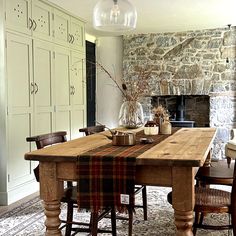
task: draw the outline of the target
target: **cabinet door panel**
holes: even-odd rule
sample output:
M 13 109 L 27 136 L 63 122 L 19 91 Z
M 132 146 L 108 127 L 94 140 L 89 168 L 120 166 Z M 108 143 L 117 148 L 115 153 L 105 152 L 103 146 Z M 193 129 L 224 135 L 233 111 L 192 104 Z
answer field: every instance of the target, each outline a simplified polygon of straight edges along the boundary
M 53 128 L 52 126 L 53 124 L 52 119 L 53 121 L 53 95 L 52 91 L 53 85 L 53 70 L 52 66 L 53 54 L 53 46 L 49 43 L 34 40 L 34 72 L 35 94 L 35 134 L 40 134 L 45 133 L 52 132 Z
M 30 19 L 31 15 L 31 4 L 30 0 L 7 0 L 6 3 L 6 27 L 26 34 L 31 34 L 29 17 Z
M 54 37 L 55 43 L 59 43 L 68 46 L 69 37 L 70 17 L 70 16 L 56 9 L 54 9 Z
M 51 20 L 52 12 L 52 7 L 39 1 L 34 0 L 33 2 L 32 0 L 32 19 L 34 20 L 34 24 L 32 28 L 33 32 L 33 35 L 40 38 L 50 40 L 52 39 L 52 18 Z
M 34 127 L 35 133 L 36 135 L 48 133 L 53 132 L 53 128 L 52 130 L 53 124 L 53 113 L 51 112 L 40 112 L 35 115 L 35 129 Z
M 8 90 L 8 98 L 9 110 L 13 112 L 17 110 L 17 111 L 21 110 L 25 112 L 25 109 L 32 109 L 33 102 L 32 99 L 32 82 L 33 84 L 32 77 L 32 47 L 32 43 L 30 39 L 15 35 L 11 34 L 7 34 L 7 68 Z
M 71 77 L 71 82 L 72 86 L 74 86 L 73 90 L 72 102 L 73 106 L 84 105 L 85 105 L 85 77 L 84 79 L 85 73 L 84 75 L 85 67 L 84 58 L 83 54 L 76 52 L 72 52 L 72 56 Z
M 63 48 L 59 47 L 55 48 L 55 57 L 54 61 L 55 73 L 55 103 L 57 107 L 68 106 L 70 105 L 70 94 L 71 90 L 70 85 L 70 51 Z
M 55 117 L 55 130 L 58 131 L 67 131 L 67 137 L 69 141 L 70 138 L 70 130 L 71 122 L 70 111 L 68 110 L 60 110 L 56 112 Z
M 8 147 L 9 159 L 8 157 L 9 165 L 9 187 L 11 188 L 30 180 L 34 178 L 31 169 L 31 163 L 24 160 L 24 154 L 30 151 L 30 145 L 26 141 L 26 137 L 31 135 L 31 130 L 32 118 L 30 114 L 26 113 L 22 113 L 20 114 L 13 114 L 9 115 L 8 136 Z
M 74 48 L 78 50 L 84 51 L 85 45 L 84 46 L 85 41 L 84 36 L 84 23 L 75 18 L 71 17 L 70 32 L 71 35 L 73 36 L 72 43 L 71 43 Z

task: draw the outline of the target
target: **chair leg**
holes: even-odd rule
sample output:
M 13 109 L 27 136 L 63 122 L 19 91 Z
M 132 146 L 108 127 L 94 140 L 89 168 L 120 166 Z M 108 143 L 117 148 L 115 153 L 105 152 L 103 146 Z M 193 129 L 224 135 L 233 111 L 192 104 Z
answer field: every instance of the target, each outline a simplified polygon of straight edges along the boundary
M 116 236 L 117 235 L 116 232 L 116 212 L 114 208 L 112 208 L 111 211 L 111 218 L 112 232 L 112 236 Z
M 193 227 L 193 235 L 195 236 L 197 231 L 197 226 L 199 223 L 199 212 L 195 212 L 195 217 Z
M 204 215 L 205 214 L 201 212 L 200 214 L 200 218 L 199 225 L 201 226 L 203 223 Z
M 70 236 L 71 234 L 72 227 L 73 215 L 73 203 L 67 203 L 67 217 L 66 222 L 67 220 L 66 227 L 65 236 Z
M 144 220 L 147 220 L 147 193 L 146 186 L 144 186 L 142 190 L 142 194 L 143 208 Z
M 98 230 L 98 212 L 94 212 L 94 210 L 91 214 L 91 235 L 93 236 L 97 236 Z
M 227 159 L 228 168 L 230 168 L 231 160 L 230 156 L 229 158 L 228 156 Z
M 128 236 L 132 236 L 132 232 L 133 222 L 133 208 L 131 207 L 128 208 L 129 220 L 129 224 L 128 228 L 129 226 L 128 232 Z

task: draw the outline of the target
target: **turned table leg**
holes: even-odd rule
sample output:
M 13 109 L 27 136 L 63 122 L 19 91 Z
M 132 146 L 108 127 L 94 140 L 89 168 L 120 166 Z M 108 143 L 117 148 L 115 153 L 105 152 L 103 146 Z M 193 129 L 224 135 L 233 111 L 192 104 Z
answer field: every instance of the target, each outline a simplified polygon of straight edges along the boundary
M 175 235 L 181 236 L 179 235 L 192 236 L 193 234 L 192 230 L 193 222 L 193 212 L 191 211 L 184 211 L 186 212 L 175 210 L 174 217 L 175 215 L 175 223 L 177 230 L 177 234 Z
M 172 203 L 174 210 L 175 223 L 177 231 L 176 234 L 178 236 L 193 236 L 192 228 L 193 224 L 193 219 L 194 197 L 194 171 L 192 167 L 173 167 L 172 172 L 172 186 L 173 192 L 172 199 Z
M 55 235 L 61 235 L 61 233 L 59 229 L 61 222 L 59 218 L 60 210 L 60 201 L 45 201 L 44 204 L 44 208 L 45 208 L 44 212 L 46 216 L 45 224 L 46 228 L 46 236 Z
M 45 222 L 46 230 L 46 236 L 60 236 L 62 235 L 60 230 L 59 229 L 61 222 L 59 218 L 60 210 L 60 201 L 63 190 L 63 182 L 57 180 L 57 172 L 56 170 L 57 164 L 53 162 L 40 162 L 39 168 L 40 180 L 40 196 L 44 201 L 44 205 L 45 211 L 44 211 L 46 218 Z

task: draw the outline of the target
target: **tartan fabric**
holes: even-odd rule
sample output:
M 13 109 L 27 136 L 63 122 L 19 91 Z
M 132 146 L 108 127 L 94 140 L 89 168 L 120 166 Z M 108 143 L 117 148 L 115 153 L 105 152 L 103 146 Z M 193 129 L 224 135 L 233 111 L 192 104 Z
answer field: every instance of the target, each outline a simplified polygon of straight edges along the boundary
M 135 159 L 137 158 L 129 157 L 125 158 L 121 157 L 116 157 L 116 158 L 109 156 L 90 156 L 79 156 L 78 165 L 79 178 L 78 181 L 78 204 L 79 208 L 83 208 L 90 209 L 94 211 L 98 211 L 104 209 L 108 207 L 115 207 L 118 211 L 123 212 L 127 206 L 121 204 L 120 198 L 120 194 L 128 194 L 130 202 L 128 206 L 133 207 L 134 205 L 134 195 L 135 173 Z
M 77 168 L 78 180 L 78 204 L 79 208 L 84 208 L 97 211 L 109 207 L 115 207 L 118 211 L 122 212 L 127 206 L 121 204 L 120 199 L 120 194 L 130 194 L 130 206 L 134 206 L 134 188 L 135 180 L 136 158 L 137 157 L 149 149 L 170 136 L 171 135 L 157 135 L 149 136 L 155 141 L 151 144 L 141 144 L 139 141 L 140 138 L 145 137 L 144 132 L 141 131 L 136 134 L 136 145 L 132 146 L 114 146 L 110 143 L 82 154 L 78 158 Z M 176 132 L 180 128 L 172 128 L 172 134 Z

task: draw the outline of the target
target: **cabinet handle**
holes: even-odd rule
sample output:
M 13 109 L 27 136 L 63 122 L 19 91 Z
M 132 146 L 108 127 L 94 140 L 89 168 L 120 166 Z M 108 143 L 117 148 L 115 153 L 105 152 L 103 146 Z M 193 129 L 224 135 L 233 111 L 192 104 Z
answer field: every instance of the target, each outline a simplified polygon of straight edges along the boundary
M 33 22 L 31 18 L 29 18 L 29 27 L 30 31 L 33 26 Z
M 34 84 L 32 81 L 30 85 L 31 85 L 30 93 L 33 94 L 35 89 Z
M 37 27 L 37 24 L 35 20 L 33 20 L 33 25 L 34 25 L 33 30 L 34 32 Z
M 74 36 L 72 35 L 71 34 L 72 38 L 72 42 L 71 42 L 73 45 L 74 41 Z
M 73 86 L 73 96 L 75 93 L 75 86 Z
M 72 37 L 69 33 L 68 36 L 68 42 L 71 43 Z
M 73 86 L 70 86 L 70 95 L 73 95 Z
M 34 83 L 36 88 L 35 93 L 35 95 L 38 91 L 38 87 L 37 83 Z

